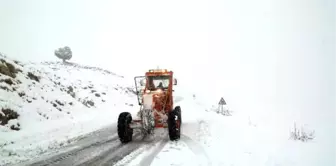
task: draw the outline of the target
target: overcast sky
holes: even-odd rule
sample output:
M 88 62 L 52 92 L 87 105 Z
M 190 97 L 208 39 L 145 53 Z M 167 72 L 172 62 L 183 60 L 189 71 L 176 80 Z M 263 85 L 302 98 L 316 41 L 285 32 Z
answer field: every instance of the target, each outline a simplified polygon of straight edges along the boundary
M 154 68 L 158 66 L 174 70 L 179 79 L 181 85 L 189 85 L 196 91 L 204 94 L 209 93 L 215 98 L 223 96 L 238 109 L 282 110 L 309 114 L 313 117 L 317 110 L 324 112 L 323 117 L 335 117 L 335 17 L 335 1 L 331 0 L 228 0 L 216 1 L 194 0 L 172 1 L 144 0 L 140 1 L 82 0 L 57 0 L 52 1 L 40 0 L 0 0 L 0 52 L 17 59 L 28 61 L 57 60 L 54 54 L 54 49 L 67 45 L 71 47 L 73 54 L 71 61 L 107 68 L 113 71 L 131 76 L 143 74 L 148 68 Z

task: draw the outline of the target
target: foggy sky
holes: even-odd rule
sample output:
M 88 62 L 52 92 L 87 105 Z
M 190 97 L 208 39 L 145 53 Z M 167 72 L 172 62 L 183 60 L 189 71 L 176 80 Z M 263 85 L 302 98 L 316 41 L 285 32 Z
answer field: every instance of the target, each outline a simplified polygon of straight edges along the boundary
M 239 110 L 286 111 L 290 114 L 306 114 L 312 119 L 318 116 L 320 120 L 326 117 L 335 117 L 335 69 L 335 2 L 331 0 L 278 0 L 238 1 L 234 0 L 220 1 L 189 0 L 185 1 L 108 1 L 60 0 L 56 1 L 34 0 L 28 1 L 22 0 L 10 1 L 0 0 L 0 52 L 17 59 L 27 61 L 58 60 L 53 53 L 55 49 L 67 45 L 71 47 L 73 54 L 71 61 L 107 68 L 115 72 L 131 76 L 143 74 L 148 68 L 154 68 L 158 66 L 174 70 L 181 85 L 190 87 L 200 93 L 217 100 L 220 96 L 224 96 L 233 107 Z M 317 115 L 316 111 L 323 112 Z

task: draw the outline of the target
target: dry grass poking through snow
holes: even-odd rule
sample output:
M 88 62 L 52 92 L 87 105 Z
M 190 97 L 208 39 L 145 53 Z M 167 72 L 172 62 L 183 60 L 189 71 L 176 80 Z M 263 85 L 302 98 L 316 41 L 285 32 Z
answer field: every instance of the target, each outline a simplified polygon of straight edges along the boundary
M 304 142 L 308 142 L 306 141 L 313 140 L 315 137 L 315 131 L 311 131 L 302 126 L 301 128 L 298 128 L 295 122 L 294 125 L 293 129 L 290 133 L 290 138 L 294 140 L 298 140 Z

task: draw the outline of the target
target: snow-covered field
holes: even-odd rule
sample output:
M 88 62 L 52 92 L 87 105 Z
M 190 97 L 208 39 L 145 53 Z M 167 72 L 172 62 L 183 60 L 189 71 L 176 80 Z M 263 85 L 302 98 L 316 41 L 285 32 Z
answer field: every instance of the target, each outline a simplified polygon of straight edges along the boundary
M 108 71 L 100 69 L 71 64 L 65 65 L 61 63 L 48 62 L 37 64 L 30 63 L 22 64 L 7 57 L 1 55 L 0 58 L 4 61 L 0 63 L 3 67 L 4 63 L 11 64 L 17 69 L 19 69 L 14 78 L 0 73 L 0 116 L 0 122 L 2 117 L 9 117 L 12 115 L 7 115 L 3 109 L 10 109 L 16 112 L 19 116 L 16 118 L 9 120 L 7 124 L 0 125 L 0 166 L 9 163 L 15 163 L 24 160 L 30 160 L 38 156 L 43 153 L 50 153 L 55 149 L 62 147 L 76 140 L 78 136 L 86 134 L 116 122 L 118 115 L 121 111 L 126 111 L 135 112 L 137 109 L 137 102 L 132 89 L 132 83 L 126 82 L 124 78 Z M 28 77 L 28 71 L 39 78 L 33 81 L 34 77 Z
M 77 65 L 49 62 L 38 64 L 23 64 L 13 61 L 6 57 L 1 56 L 0 58 L 11 64 L 18 70 L 14 78 L 0 73 L 0 109 L 10 109 L 18 113 L 19 117 L 8 121 L 8 123 L 0 126 L 0 165 L 8 164 L 26 160 L 32 160 L 42 154 L 47 155 L 64 146 L 77 140 L 80 136 L 102 128 L 115 123 L 120 112 L 127 111 L 134 113 L 138 110 L 137 102 L 132 87 L 133 82 L 126 80 L 122 77 L 104 70 Z M 149 146 L 144 146 L 136 150 L 115 165 L 137 165 L 147 163 L 142 159 L 154 154 L 151 165 L 235 165 L 242 166 L 247 165 L 264 166 L 335 166 L 335 134 L 334 127 L 323 123 L 313 122 L 303 129 L 309 134 L 314 130 L 313 139 L 305 141 L 293 140 L 290 133 L 293 129 L 295 118 L 287 119 L 285 113 L 273 111 L 265 112 L 254 110 L 240 110 L 228 104 L 232 116 L 226 116 L 216 113 L 217 102 L 206 96 L 200 96 L 192 90 L 188 91 L 183 87 L 176 86 L 174 95 L 175 103 L 181 106 L 183 123 L 181 140 L 174 142 L 164 140 Z M 301 122 L 306 122 L 303 115 L 297 122 L 298 130 L 302 126 Z M 28 77 L 28 71 L 39 77 L 37 81 L 34 76 Z M 3 118 L 6 111 L 2 110 L 0 113 Z
M 331 166 L 335 165 L 335 152 L 334 141 L 327 137 L 329 135 L 324 135 L 323 128 L 315 129 L 318 133 L 313 140 L 309 140 L 305 142 L 296 140 L 290 139 L 290 131 L 292 130 L 290 122 L 278 120 L 270 122 L 261 118 L 257 120 L 252 119 L 249 115 L 251 113 L 241 112 L 233 110 L 232 116 L 224 116 L 213 111 L 209 111 L 209 107 L 206 103 L 193 98 L 191 93 L 175 93 L 182 100 L 177 104 L 181 105 L 183 122 L 183 134 L 180 141 L 176 142 L 168 142 L 155 157 L 151 165 L 212 165 L 263 166 L 316 166 L 325 165 Z M 139 165 L 144 157 L 156 150 L 154 147 L 151 151 L 147 152 L 137 156 L 127 165 Z M 119 165 L 125 164 L 122 160 Z M 175 88 L 180 92 L 182 89 Z M 135 154 L 130 154 L 131 158 Z M 216 105 L 216 102 L 211 103 Z

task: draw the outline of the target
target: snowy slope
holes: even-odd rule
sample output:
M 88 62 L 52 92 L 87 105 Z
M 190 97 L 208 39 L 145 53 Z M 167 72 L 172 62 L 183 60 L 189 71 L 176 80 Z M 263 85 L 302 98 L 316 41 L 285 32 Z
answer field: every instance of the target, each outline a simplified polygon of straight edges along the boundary
M 155 158 L 150 164 L 155 166 L 174 165 L 223 165 L 254 166 L 273 166 L 277 165 L 286 166 L 316 166 L 325 165 L 332 166 L 336 164 L 334 159 L 335 153 L 332 140 L 324 138 L 322 132 L 319 132 L 313 140 L 309 140 L 305 142 L 290 140 L 290 131 L 292 126 L 288 127 L 285 131 L 283 126 L 288 126 L 289 122 L 279 120 L 272 123 L 263 120 L 262 117 L 255 116 L 252 119 L 247 112 L 242 111 L 233 111 L 231 116 L 224 116 L 213 111 L 209 111 L 211 106 L 205 103 L 211 103 L 211 102 L 198 100 L 197 96 L 194 100 L 193 94 L 186 92 L 181 92 L 182 88 L 176 91 L 181 93 L 175 95 L 181 100 L 177 103 L 182 107 L 183 126 L 181 140 L 174 142 L 168 141 L 164 146 L 156 145 L 151 149 L 144 153 L 138 155 L 134 153 L 127 156 L 132 160 L 128 162 L 124 161 L 120 161 L 117 165 L 130 165 L 134 166 L 147 162 L 148 158 Z M 218 101 L 213 101 L 212 103 L 216 105 Z M 323 129 L 315 129 L 317 131 L 323 131 Z
M 5 113 L 4 109 L 9 109 L 14 111 L 19 115 L 17 118 L 9 120 L 6 124 L 0 125 L 0 165 L 8 163 L 13 163 L 33 158 L 46 152 L 51 153 L 53 149 L 56 149 L 74 141 L 79 136 L 93 131 L 116 122 L 118 115 L 121 111 L 126 111 L 133 112 L 137 110 L 136 105 L 137 104 L 132 87 L 129 83 L 125 82 L 123 77 L 108 71 L 97 68 L 83 66 L 75 64 L 67 64 L 51 62 L 46 62 L 38 64 L 29 63 L 23 64 L 2 55 L 0 65 L 7 66 L 11 64 L 19 71 L 14 75 L 8 76 L 4 74 L 0 74 L 0 111 L 0 122 L 2 117 L 8 117 Z

